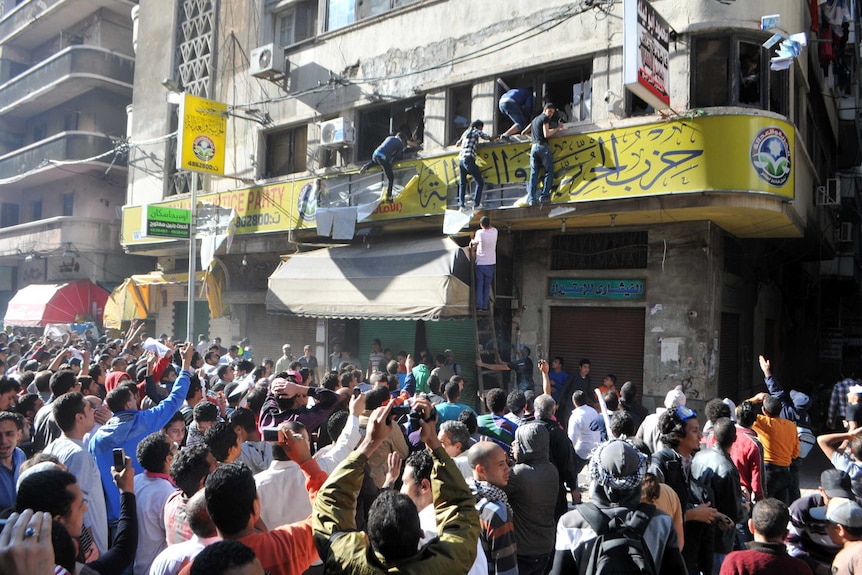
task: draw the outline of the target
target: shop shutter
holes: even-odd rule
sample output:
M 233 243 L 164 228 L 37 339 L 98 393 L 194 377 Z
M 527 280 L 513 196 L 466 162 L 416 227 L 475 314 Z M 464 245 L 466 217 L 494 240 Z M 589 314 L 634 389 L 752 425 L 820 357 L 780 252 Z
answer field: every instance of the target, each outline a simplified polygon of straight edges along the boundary
M 446 349 L 453 349 L 455 361 L 462 367 L 462 375 L 467 378 L 460 402 L 469 405 L 475 409 L 477 405 L 476 386 L 476 359 L 474 325 L 472 320 L 451 320 L 447 321 L 426 322 L 425 327 L 429 351 L 435 355 L 441 353 Z
M 738 398 L 740 386 L 740 356 L 739 352 L 740 342 L 740 315 L 732 313 L 722 313 L 719 343 L 719 365 L 718 388 L 718 397 L 725 397 Z
M 547 357 L 561 356 L 565 362 L 564 369 L 569 373 L 577 372 L 580 359 L 587 358 L 591 361 L 591 378 L 594 385 L 600 384 L 607 373 L 616 374 L 618 387 L 629 379 L 638 385 L 643 386 L 645 312 L 643 308 L 567 307 L 552 307 L 550 333 Z
M 359 350 L 351 350 L 352 356 L 360 359 L 363 372 L 367 367 L 370 350 L 373 339 L 381 339 L 382 349 L 389 348 L 392 352 L 393 359 L 396 359 L 397 353 L 402 350 L 410 354 L 414 354 L 416 322 L 399 320 L 359 320 L 360 329 L 359 334 Z
M 254 353 L 254 363 L 259 365 L 266 356 L 275 360 L 282 356 L 282 346 L 286 343 L 291 344 L 291 353 L 297 357 L 301 356 L 304 345 L 309 344 L 316 347 L 316 327 L 318 319 L 276 314 L 267 314 L 265 306 L 261 305 L 249 305 L 247 309 L 247 333 L 239 335 L 240 339 L 245 336 L 249 337 Z

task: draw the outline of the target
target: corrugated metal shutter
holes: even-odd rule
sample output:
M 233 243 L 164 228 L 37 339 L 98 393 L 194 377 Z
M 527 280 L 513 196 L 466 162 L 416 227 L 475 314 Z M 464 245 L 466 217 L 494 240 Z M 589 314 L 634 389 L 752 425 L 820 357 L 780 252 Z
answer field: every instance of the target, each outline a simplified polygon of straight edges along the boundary
M 740 342 L 740 315 L 732 313 L 721 313 L 721 326 L 719 344 L 719 360 L 718 397 L 726 397 L 737 398 L 740 386 L 740 356 L 739 352 Z
M 384 320 L 359 320 L 359 349 L 353 352 L 351 356 L 360 358 L 363 371 L 367 367 L 369 354 L 371 350 L 372 340 L 381 339 L 382 349 L 390 348 L 394 360 L 398 352 L 403 350 L 410 354 L 414 354 L 416 321 Z
M 476 362 L 474 324 L 471 320 L 458 320 L 429 322 L 425 323 L 426 334 L 429 351 L 435 355 L 449 349 L 453 350 L 455 361 L 462 367 L 462 374 L 466 379 L 464 390 L 460 401 L 476 409 L 477 405 L 476 386 Z
M 282 356 L 282 346 L 286 343 L 290 343 L 292 354 L 297 357 L 302 355 L 303 346 L 307 344 L 315 345 L 317 319 L 265 313 L 266 309 L 263 304 L 247 306 L 247 327 L 246 335 L 250 338 L 254 354 L 254 360 L 257 365 L 266 357 L 276 360 Z
M 641 308 L 616 308 L 552 307 L 548 357 L 561 356 L 565 362 L 565 370 L 569 373 L 576 373 L 580 359 L 587 358 L 591 361 L 591 378 L 594 385 L 599 385 L 606 374 L 611 373 L 617 376 L 617 386 L 628 380 L 643 386 L 645 310 Z

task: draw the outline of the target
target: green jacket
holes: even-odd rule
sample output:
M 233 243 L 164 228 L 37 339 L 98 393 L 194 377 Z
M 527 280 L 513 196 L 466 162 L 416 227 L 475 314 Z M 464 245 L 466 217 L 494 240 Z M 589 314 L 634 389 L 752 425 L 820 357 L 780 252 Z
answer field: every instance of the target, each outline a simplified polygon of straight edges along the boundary
M 371 549 L 364 532 L 357 531 L 355 522 L 356 498 L 362 482 L 367 458 L 359 452 L 351 453 L 328 478 L 314 501 L 312 517 L 315 542 L 328 574 L 372 575 L 393 574 L 451 575 L 468 572 L 476 557 L 479 521 L 474 498 L 458 468 L 441 446 L 431 452 L 434 462 L 431 478 L 437 526 L 439 535 L 409 558 L 389 562 Z

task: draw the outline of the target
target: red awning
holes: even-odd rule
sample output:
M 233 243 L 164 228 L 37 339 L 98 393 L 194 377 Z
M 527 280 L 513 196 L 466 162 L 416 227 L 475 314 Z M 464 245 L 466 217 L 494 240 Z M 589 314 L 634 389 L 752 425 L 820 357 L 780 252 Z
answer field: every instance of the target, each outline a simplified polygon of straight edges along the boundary
M 9 303 L 4 321 L 5 325 L 37 327 L 43 327 L 49 324 L 66 324 L 89 320 L 101 325 L 106 301 L 111 293 L 90 281 L 83 280 L 58 284 L 32 284 L 19 290 Z

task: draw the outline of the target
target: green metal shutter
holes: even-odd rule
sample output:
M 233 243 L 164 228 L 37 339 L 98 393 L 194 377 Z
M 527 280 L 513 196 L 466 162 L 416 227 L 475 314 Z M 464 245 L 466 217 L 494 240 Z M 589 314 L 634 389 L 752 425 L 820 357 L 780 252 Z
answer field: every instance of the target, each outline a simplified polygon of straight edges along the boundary
M 360 320 L 359 350 L 351 350 L 353 357 L 359 358 L 363 372 L 367 367 L 373 339 L 381 339 L 382 349 L 391 348 L 393 359 L 396 359 L 397 353 L 402 350 L 410 354 L 414 354 L 416 322 L 399 320 Z

